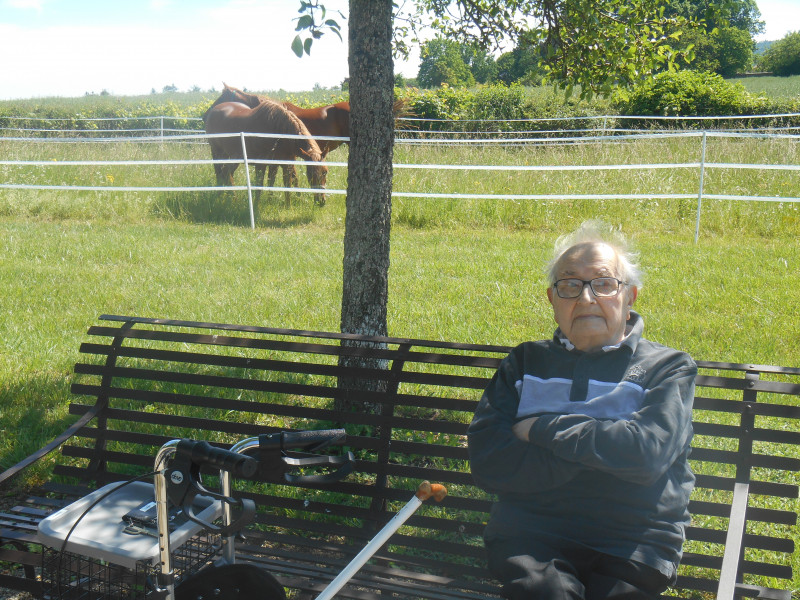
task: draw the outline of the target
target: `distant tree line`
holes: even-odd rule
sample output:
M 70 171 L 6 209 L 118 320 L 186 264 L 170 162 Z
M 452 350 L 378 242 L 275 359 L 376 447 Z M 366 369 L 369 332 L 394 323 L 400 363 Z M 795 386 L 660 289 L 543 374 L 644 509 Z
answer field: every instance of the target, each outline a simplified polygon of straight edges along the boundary
M 779 76 L 800 75 L 800 31 L 796 31 L 788 34 L 782 39 L 774 43 L 767 48 L 763 55 L 758 58 L 756 64 L 760 70 L 770 72 Z
M 755 55 L 756 45 L 754 37 L 763 32 L 765 26 L 755 0 L 730 0 L 721 13 L 710 11 L 713 0 L 674 0 L 665 11 L 668 17 L 688 19 L 697 25 L 664 33 L 676 35 L 674 44 L 685 51 L 686 61 L 678 67 L 694 71 L 718 74 L 727 78 L 756 69 L 780 75 L 800 74 L 800 32 L 790 33 L 783 39 L 774 43 L 761 55 Z M 548 51 L 547 46 L 536 35 L 523 35 L 519 37 L 513 50 L 494 57 L 481 47 L 441 36 L 422 43 L 419 72 L 415 80 L 397 76 L 397 86 L 417 86 L 423 88 L 454 87 L 493 83 L 538 85 L 546 74 L 541 64 Z

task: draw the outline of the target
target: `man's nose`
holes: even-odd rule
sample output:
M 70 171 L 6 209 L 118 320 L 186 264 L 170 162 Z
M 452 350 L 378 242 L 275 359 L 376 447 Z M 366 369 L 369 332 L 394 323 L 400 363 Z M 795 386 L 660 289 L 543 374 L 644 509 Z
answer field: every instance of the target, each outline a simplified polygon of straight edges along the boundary
M 589 282 L 584 283 L 580 294 L 578 298 L 578 302 L 591 304 L 596 303 L 596 299 L 595 295 L 592 290 Z

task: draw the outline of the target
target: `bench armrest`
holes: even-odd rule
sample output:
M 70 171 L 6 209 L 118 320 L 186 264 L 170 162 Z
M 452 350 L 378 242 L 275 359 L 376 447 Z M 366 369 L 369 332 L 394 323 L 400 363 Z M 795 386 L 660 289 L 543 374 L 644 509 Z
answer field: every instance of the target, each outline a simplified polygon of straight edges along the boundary
M 746 520 L 745 516 L 748 502 L 749 488 L 749 483 L 735 482 L 722 566 L 720 573 L 720 582 L 717 595 L 718 600 L 733 600 L 736 588 L 736 579 L 744 534 Z
M 0 474 L 0 486 L 26 468 L 42 458 L 57 448 L 73 436 L 83 427 L 97 415 L 104 405 L 100 403 L 95 403 L 89 411 L 88 411 L 72 425 L 49 443 Z

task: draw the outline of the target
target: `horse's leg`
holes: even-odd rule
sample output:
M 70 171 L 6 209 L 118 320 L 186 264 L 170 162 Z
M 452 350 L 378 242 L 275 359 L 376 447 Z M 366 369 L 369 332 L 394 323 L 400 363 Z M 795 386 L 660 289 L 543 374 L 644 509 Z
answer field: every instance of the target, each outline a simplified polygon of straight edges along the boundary
M 288 189 L 297 185 L 297 174 L 294 165 L 283 165 L 283 176 L 284 186 L 287 190 L 285 193 L 286 207 L 289 208 L 290 202 L 291 193 Z
M 258 188 L 263 187 L 265 173 L 266 169 L 266 165 L 256 165 L 255 170 L 255 187 Z M 257 206 L 260 196 L 261 190 L 256 188 L 253 203 L 254 205 L 253 208 L 255 214 Z
M 217 178 L 217 186 L 228 186 L 233 185 L 232 180 L 232 175 L 229 171 L 229 165 L 215 165 L 215 167 Z
M 215 171 L 217 186 L 225 185 L 224 180 L 224 168 L 223 170 L 224 165 L 216 164 L 216 162 L 213 166 Z
M 217 186 L 234 186 L 233 177 L 233 172 L 235 168 L 233 165 L 222 165 L 214 164 L 217 182 Z
M 277 174 L 278 169 L 278 165 L 271 164 L 269 165 L 268 182 L 268 187 L 274 187 L 275 181 Z
M 220 168 L 220 172 L 218 176 L 218 185 L 230 186 L 234 186 L 234 181 L 233 177 L 234 173 L 237 168 L 238 164 L 224 164 L 222 165 L 218 165 Z
M 221 186 L 226 185 L 225 180 L 225 176 L 228 165 L 220 164 L 215 162 L 213 166 L 216 176 L 217 186 Z M 215 161 L 226 158 L 218 148 L 212 142 L 211 147 L 212 159 Z
M 214 167 L 217 178 L 217 186 L 233 186 L 234 184 L 233 175 L 238 165 L 234 162 L 233 164 L 227 163 L 222 164 L 214 163 Z M 212 158 L 215 160 L 226 160 L 232 158 L 232 155 L 223 147 L 217 147 L 212 144 Z

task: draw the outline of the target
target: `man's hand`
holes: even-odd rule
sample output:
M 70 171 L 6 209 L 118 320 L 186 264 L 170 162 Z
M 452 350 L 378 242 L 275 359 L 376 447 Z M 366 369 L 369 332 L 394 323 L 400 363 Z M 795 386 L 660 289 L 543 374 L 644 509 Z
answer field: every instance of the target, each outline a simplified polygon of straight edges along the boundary
M 518 422 L 512 427 L 512 431 L 517 438 L 525 442 L 529 442 L 529 435 L 530 429 L 533 424 L 537 419 L 537 417 L 530 417 Z

